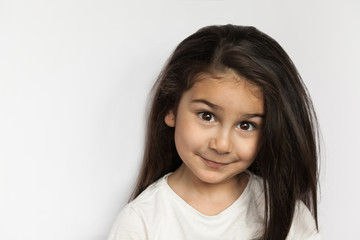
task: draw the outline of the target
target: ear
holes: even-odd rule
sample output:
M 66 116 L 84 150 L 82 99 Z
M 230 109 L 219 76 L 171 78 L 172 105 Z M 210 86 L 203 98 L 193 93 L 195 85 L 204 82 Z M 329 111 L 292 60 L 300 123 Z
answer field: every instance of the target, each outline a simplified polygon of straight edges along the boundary
M 175 127 L 175 116 L 173 110 L 169 110 L 164 119 L 165 122 L 167 126 L 171 127 Z

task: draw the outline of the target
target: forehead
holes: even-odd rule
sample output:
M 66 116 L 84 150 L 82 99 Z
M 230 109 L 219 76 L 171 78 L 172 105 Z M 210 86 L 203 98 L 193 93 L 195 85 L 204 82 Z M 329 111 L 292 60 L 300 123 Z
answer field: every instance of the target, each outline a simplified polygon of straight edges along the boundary
M 253 95 L 259 98 L 263 99 L 263 93 L 261 88 L 246 78 L 237 74 L 231 69 L 227 69 L 226 71 L 222 72 L 200 73 L 196 75 L 194 79 L 194 83 L 193 87 L 198 89 L 201 87 L 203 88 L 209 85 L 213 87 L 222 88 L 226 88 L 226 86 L 231 86 L 231 85 L 236 87 L 243 88 L 253 93 Z
M 193 86 L 187 93 L 189 100 L 200 99 L 205 99 L 225 108 L 230 109 L 241 109 L 242 111 L 263 113 L 264 104 L 262 91 L 259 87 L 243 77 L 239 76 L 232 72 L 226 72 L 224 73 L 219 73 L 215 74 L 203 73 L 198 75 Z

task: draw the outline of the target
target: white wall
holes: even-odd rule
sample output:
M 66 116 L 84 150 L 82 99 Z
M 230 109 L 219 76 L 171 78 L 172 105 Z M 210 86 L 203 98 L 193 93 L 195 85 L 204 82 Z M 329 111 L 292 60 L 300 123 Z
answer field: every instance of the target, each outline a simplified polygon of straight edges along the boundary
M 297 66 L 312 95 L 322 129 L 325 147 L 321 178 L 321 199 L 319 207 L 319 220 L 324 239 L 360 239 L 359 227 L 360 201 L 359 187 L 360 109 L 359 57 L 360 53 L 360 4 L 356 1 L 290 1 L 166 0 L 158 1 L 64 0 L 60 1 L 38 0 L 0 0 L 0 239 L 9 240 L 96 240 L 105 239 L 114 217 L 127 200 L 135 180 L 142 153 L 144 129 L 145 108 L 148 92 L 161 67 L 173 48 L 184 38 L 204 25 L 232 23 L 242 25 L 253 25 L 276 39 L 290 55 Z

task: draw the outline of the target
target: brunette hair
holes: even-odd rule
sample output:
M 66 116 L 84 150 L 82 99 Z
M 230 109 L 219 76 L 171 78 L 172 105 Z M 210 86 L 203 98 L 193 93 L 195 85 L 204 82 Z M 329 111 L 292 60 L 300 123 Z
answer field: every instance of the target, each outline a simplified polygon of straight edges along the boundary
M 170 109 L 175 113 L 181 97 L 186 90 L 190 89 L 196 80 L 196 75 L 207 72 L 231 70 L 258 86 L 262 90 L 264 102 L 265 114 L 259 152 L 249 170 L 263 179 L 265 202 L 265 218 L 263 239 L 270 240 L 278 240 L 285 239 L 290 229 L 297 201 L 302 200 L 312 212 L 317 223 L 317 193 L 318 173 L 317 169 L 318 147 L 318 132 L 316 116 L 307 90 L 291 59 L 275 40 L 253 27 L 226 25 L 204 27 L 182 41 L 175 50 L 160 74 L 153 88 L 153 97 L 148 119 L 145 149 L 142 166 L 135 190 L 132 195 L 131 200 L 138 196 L 145 188 L 165 174 L 176 170 L 183 163 L 176 150 L 174 140 L 174 129 L 167 126 L 163 120 Z

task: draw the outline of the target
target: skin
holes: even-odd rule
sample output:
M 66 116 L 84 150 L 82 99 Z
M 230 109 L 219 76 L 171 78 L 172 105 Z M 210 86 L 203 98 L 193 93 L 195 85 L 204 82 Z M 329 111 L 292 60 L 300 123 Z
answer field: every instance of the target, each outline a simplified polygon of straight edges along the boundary
M 253 162 L 258 152 L 264 112 L 264 104 L 261 91 L 244 78 L 238 76 L 230 71 L 215 76 L 207 74 L 201 74 L 193 87 L 182 95 L 176 114 L 171 110 L 165 117 L 165 123 L 170 127 L 175 127 L 175 145 L 183 163 L 168 179 L 169 186 L 183 199 L 195 209 L 206 215 L 216 215 L 231 205 L 241 194 L 245 188 L 248 181 L 247 175 L 243 173 Z

